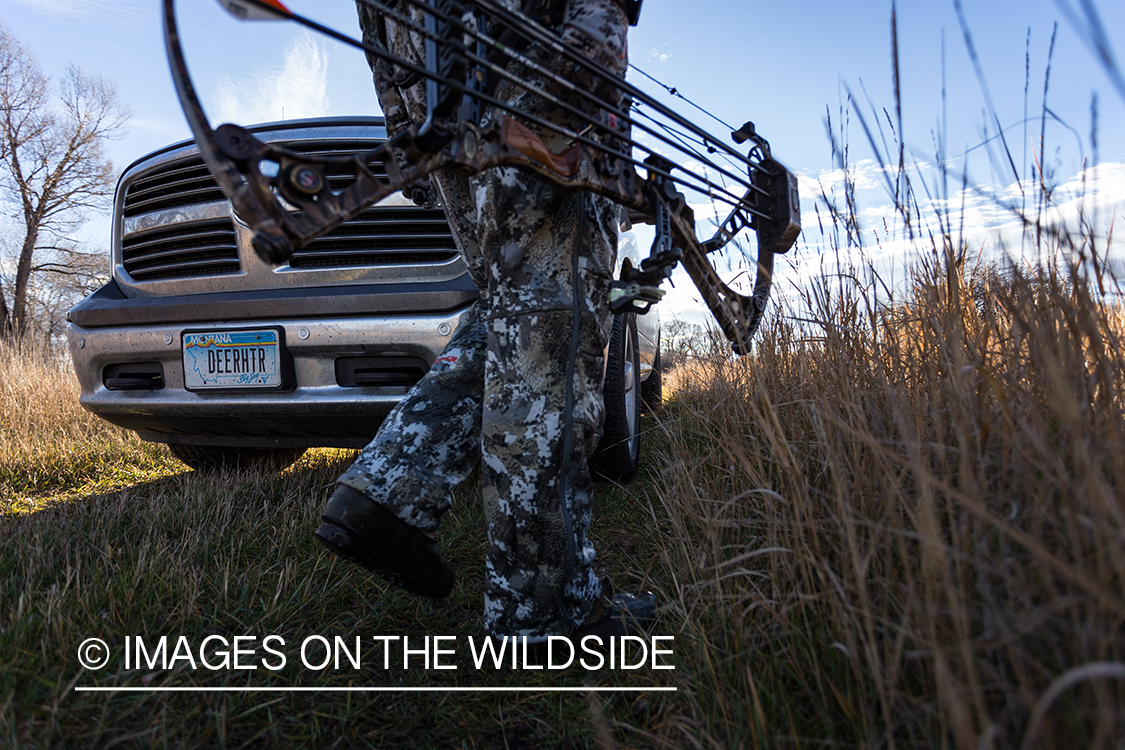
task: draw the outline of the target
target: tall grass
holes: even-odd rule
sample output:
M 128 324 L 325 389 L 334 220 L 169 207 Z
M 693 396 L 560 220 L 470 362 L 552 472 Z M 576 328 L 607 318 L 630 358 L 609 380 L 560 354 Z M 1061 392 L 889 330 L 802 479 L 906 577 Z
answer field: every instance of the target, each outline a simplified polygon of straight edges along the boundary
M 1125 347 L 1122 309 L 1098 302 L 1075 269 L 970 269 L 932 265 L 915 269 L 908 300 L 885 306 L 859 292 L 810 295 L 821 325 L 819 336 L 779 316 L 764 328 L 754 356 L 735 362 L 715 360 L 681 377 L 664 425 L 670 467 L 660 475 L 660 511 L 670 528 L 662 548 L 666 569 L 676 573 L 674 603 L 689 635 L 701 644 L 693 718 L 724 746 L 792 744 L 828 739 L 847 745 L 899 747 L 1118 747 L 1125 725 L 1125 518 Z
M 929 214 L 920 195 L 950 197 L 940 152 L 938 184 L 914 184 L 904 155 L 900 101 L 890 146 L 880 123 L 890 115 L 857 116 L 884 170 L 894 204 L 880 222 L 880 241 L 899 242 L 917 254 L 897 287 L 865 254 L 863 212 L 847 179 L 840 200 L 822 195 L 826 241 L 837 262 L 762 326 L 753 355 L 735 361 L 721 352 L 671 377 L 677 389 L 663 416 L 657 520 L 668 610 L 695 648 L 679 677 L 691 700 L 663 740 L 710 747 L 1121 748 L 1125 730 L 1125 308 L 1104 263 L 1109 244 L 1085 213 L 1074 228 L 1053 223 L 1051 181 L 1041 172 L 1024 180 L 1032 212 L 1003 207 L 1026 227 L 1024 253 L 969 248 L 959 232 L 960 219 L 943 207 Z M 846 131 L 832 141 L 839 168 L 848 176 Z M 1041 171 L 1047 146 L 1040 140 L 1035 161 Z M 1001 136 L 1003 164 L 1012 159 Z
M 137 479 L 155 466 L 178 465 L 161 446 L 144 443 L 132 433 L 117 428 L 77 407 L 78 386 L 69 357 L 65 353 L 32 343 L 15 344 L 0 342 L 0 511 L 31 509 L 47 497 L 57 497 L 69 490 L 104 488 Z
M 905 284 L 894 288 L 865 257 L 855 188 L 846 184 L 843 209 L 825 197 L 837 268 L 820 276 L 762 326 L 753 355 L 734 361 L 721 351 L 675 374 L 676 393 L 664 415 L 659 490 L 663 570 L 672 578 L 666 596 L 696 650 L 684 733 L 721 747 L 807 746 L 1011 748 L 1121 747 L 1125 717 L 1125 312 L 1095 251 L 1094 230 L 1045 225 L 1042 214 L 1027 221 L 1039 234 L 1040 265 L 994 252 L 992 262 L 976 262 L 946 216 L 924 217 L 900 161 L 889 225 L 909 239 L 919 258 L 905 270 Z
M 9 406 L 4 440 L 9 506 L 35 500 L 0 525 L 0 642 L 9 658 L 0 675 L 0 743 L 33 746 L 292 746 L 343 742 L 351 746 L 570 747 L 930 747 L 990 748 L 1119 747 L 1125 728 L 1125 517 L 1121 489 L 1125 468 L 1125 311 L 1095 296 L 1076 266 L 970 268 L 954 256 L 913 269 L 908 294 L 892 303 L 837 280 L 821 279 L 810 289 L 801 318 L 776 314 L 762 329 L 754 354 L 736 361 L 720 355 L 680 368 L 660 418 L 646 418 L 646 468 L 630 487 L 599 486 L 594 539 L 620 587 L 653 586 L 662 596 L 658 634 L 675 635 L 675 671 L 648 675 L 560 674 L 563 683 L 676 685 L 677 694 L 570 699 L 551 696 L 466 695 L 436 702 L 424 696 L 363 697 L 327 695 L 102 696 L 72 693 L 74 684 L 243 686 L 246 674 L 134 670 L 86 674 L 73 661 L 78 642 L 94 634 L 120 647 L 124 635 L 186 634 L 194 642 L 209 634 L 471 635 L 478 632 L 483 535 L 474 487 L 460 488 L 441 542 L 462 580 L 452 601 L 439 606 L 385 590 L 369 576 L 326 555 L 311 540 L 316 511 L 348 457 L 316 452 L 282 475 L 186 473 L 162 454 L 84 416 L 72 398 L 45 399 L 71 377 L 54 360 L 29 352 L 7 353 L 5 387 Z M 252 675 L 252 684 L 433 684 L 438 677 L 471 687 L 553 684 L 540 673 L 406 673 L 365 668 L 362 673 Z M 105 466 L 115 461 L 135 472 L 105 485 Z

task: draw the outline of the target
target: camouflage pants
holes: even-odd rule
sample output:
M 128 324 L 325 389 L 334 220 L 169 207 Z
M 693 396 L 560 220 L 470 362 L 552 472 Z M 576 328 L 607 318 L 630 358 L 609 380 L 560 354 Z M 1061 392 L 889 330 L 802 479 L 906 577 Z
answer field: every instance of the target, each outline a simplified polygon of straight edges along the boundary
M 419 529 L 436 530 L 450 503 L 450 490 L 480 463 L 489 548 L 486 560 L 484 626 L 489 633 L 542 639 L 580 624 L 601 590 L 593 569 L 595 552 L 587 537 L 591 516 L 592 481 L 587 462 L 598 440 L 603 414 L 604 352 L 611 322 L 607 299 L 616 253 L 618 207 L 601 197 L 562 189 L 518 168 L 502 168 L 471 176 L 439 172 L 435 180 L 460 249 L 481 294 L 430 371 L 386 419 L 375 438 L 339 481 L 359 490 Z M 568 42 L 616 73 L 624 75 L 626 20 L 614 0 L 569 0 L 560 30 Z M 424 86 L 375 64 L 376 87 L 391 133 L 424 113 Z M 567 115 L 522 88 L 502 83 L 496 95 L 525 111 L 573 127 Z M 386 21 L 386 46 L 407 59 L 420 60 L 420 38 L 401 33 Z M 358 5 L 366 39 L 373 39 L 375 17 L 362 2 Z M 545 143 L 560 150 L 565 144 L 550 132 L 539 132 Z

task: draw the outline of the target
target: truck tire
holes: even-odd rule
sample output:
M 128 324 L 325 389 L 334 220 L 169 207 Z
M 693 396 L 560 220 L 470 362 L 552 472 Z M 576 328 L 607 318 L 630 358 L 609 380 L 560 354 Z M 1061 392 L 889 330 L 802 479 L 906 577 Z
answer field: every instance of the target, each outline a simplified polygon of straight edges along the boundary
M 632 478 L 639 466 L 641 401 L 640 397 L 638 336 L 634 312 L 615 316 L 610 342 L 604 387 L 605 421 L 602 436 L 592 461 L 594 471 L 612 480 L 625 482 Z
M 235 469 L 246 469 L 262 471 L 281 471 L 293 464 L 306 452 L 306 448 L 257 448 L 222 446 L 210 446 L 186 444 L 169 444 L 169 448 L 175 457 L 196 471 L 207 472 Z

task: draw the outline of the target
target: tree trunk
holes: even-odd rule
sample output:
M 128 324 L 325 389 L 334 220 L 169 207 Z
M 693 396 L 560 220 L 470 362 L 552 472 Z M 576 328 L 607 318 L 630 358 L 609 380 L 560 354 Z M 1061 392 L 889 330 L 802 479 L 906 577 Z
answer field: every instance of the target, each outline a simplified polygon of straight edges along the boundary
M 3 289 L 0 289 L 0 337 L 9 340 L 12 338 L 12 328 L 9 310 L 4 295 Z
M 37 218 L 33 222 L 29 220 L 27 231 L 17 265 L 12 307 L 9 312 L 11 320 L 11 330 L 15 339 L 22 339 L 27 332 L 28 320 L 27 312 L 28 288 L 31 276 L 32 264 L 39 232 L 39 222 Z

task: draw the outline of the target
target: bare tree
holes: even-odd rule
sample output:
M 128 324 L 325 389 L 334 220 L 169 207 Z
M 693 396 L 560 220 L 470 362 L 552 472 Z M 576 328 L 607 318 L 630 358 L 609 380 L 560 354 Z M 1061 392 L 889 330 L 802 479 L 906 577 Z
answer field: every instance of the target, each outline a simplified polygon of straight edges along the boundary
M 63 246 L 56 250 L 41 250 L 37 255 L 27 287 L 27 305 L 24 318 L 25 328 L 24 336 L 39 338 L 46 342 L 64 336 L 66 312 L 77 302 L 103 285 L 108 278 L 109 266 L 106 251 L 101 248 L 93 252 L 84 251 L 80 246 L 71 247 Z M 0 224 L 0 287 L 12 287 L 23 237 L 21 232 L 9 223 Z
M 690 323 L 680 319 L 673 319 L 662 323 L 661 348 L 662 368 L 666 370 L 674 369 L 701 357 L 706 350 L 706 332 L 701 325 Z
M 66 236 L 84 221 L 88 210 L 106 205 L 114 187 L 114 169 L 105 152 L 105 140 L 122 137 L 129 112 L 118 100 L 114 85 L 99 77 L 85 74 L 75 66 L 69 66 L 58 87 L 57 98 L 50 95 L 50 79 L 41 72 L 33 57 L 0 24 L 0 188 L 0 198 L 22 225 L 24 236 L 14 263 L 14 271 L 0 290 L 0 334 L 18 338 L 28 332 L 32 304 L 29 297 L 35 274 L 74 274 L 77 270 L 67 261 L 75 256 L 77 244 Z

